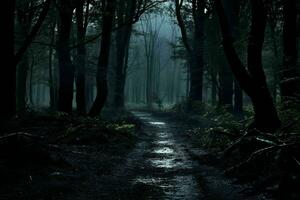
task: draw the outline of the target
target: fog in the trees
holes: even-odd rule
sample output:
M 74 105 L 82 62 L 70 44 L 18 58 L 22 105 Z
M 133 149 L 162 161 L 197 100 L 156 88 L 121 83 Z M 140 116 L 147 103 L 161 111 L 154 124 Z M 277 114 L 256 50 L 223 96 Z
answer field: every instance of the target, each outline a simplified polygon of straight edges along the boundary
M 295 0 L 137 0 L 5 0 L 1 2 L 2 9 L 0 20 L 2 42 L 0 84 L 1 97 L 0 112 L 0 199 L 125 199 L 271 199 L 294 200 L 299 199 L 299 170 L 300 68 L 299 64 L 300 2 Z

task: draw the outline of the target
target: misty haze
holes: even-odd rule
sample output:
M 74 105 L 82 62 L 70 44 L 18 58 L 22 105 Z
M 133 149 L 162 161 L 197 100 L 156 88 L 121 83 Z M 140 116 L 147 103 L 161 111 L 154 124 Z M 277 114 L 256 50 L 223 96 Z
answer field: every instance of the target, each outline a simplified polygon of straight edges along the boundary
M 2 93 L 0 111 L 0 200 L 213 200 L 300 200 L 299 186 L 300 182 L 300 69 L 299 54 L 300 22 L 300 2 L 293 0 L 137 0 L 3 0 L 0 20 L 2 39 L 0 85 Z

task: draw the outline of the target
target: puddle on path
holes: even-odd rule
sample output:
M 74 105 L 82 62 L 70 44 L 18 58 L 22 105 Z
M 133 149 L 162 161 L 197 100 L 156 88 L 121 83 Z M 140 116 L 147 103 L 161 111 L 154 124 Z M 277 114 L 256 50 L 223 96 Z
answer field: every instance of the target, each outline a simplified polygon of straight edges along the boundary
M 170 140 L 160 140 L 153 142 L 157 145 L 159 145 L 164 146 L 162 145 L 167 146 L 172 146 L 174 143 L 174 141 Z
M 168 178 L 159 178 L 155 177 L 157 178 L 149 177 L 137 177 L 135 180 L 135 182 L 136 184 L 141 183 L 149 185 L 156 186 L 158 185 L 163 188 L 169 188 L 170 186 L 170 184 L 168 182 Z
M 153 159 L 151 157 L 150 161 L 153 167 L 160 168 L 168 168 L 166 169 L 174 168 L 178 165 L 175 160 L 174 158 L 163 158 L 159 159 L 161 158 Z
M 150 151 L 145 149 L 143 164 L 147 167 L 147 171 L 135 178 L 132 182 L 134 185 L 143 184 L 155 187 L 159 187 L 164 194 L 154 199 L 186 199 L 191 200 L 200 198 L 197 183 L 194 176 L 190 174 L 190 169 L 193 168 L 193 163 L 180 145 L 176 143 L 176 141 L 174 137 L 172 128 L 169 127 L 167 123 L 156 119 L 150 114 L 139 112 L 134 112 L 133 114 L 148 124 L 145 128 L 145 132 L 149 135 L 153 136 L 151 143 L 153 145 Z M 181 172 L 181 176 L 176 176 L 176 170 L 186 171 L 186 174 Z M 153 196 L 152 196 L 148 198 L 153 200 Z
M 154 125 L 161 126 L 166 125 L 166 123 L 158 121 L 150 121 L 149 124 Z
M 155 141 L 161 141 L 162 138 L 170 138 L 170 133 L 164 132 L 160 132 L 157 134 L 157 137 L 160 137 L 156 139 L 158 140 Z
M 153 152 L 159 154 L 170 154 L 174 153 L 174 150 L 172 148 L 166 147 L 160 147 L 156 149 L 155 148 Z

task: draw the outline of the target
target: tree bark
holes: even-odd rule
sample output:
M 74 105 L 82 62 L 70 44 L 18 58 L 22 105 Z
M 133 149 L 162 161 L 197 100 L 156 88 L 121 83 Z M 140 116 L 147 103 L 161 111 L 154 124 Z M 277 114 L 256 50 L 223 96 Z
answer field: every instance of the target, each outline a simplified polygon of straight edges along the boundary
M 243 92 L 237 81 L 234 81 L 234 113 L 238 116 L 242 116 L 243 114 Z
M 175 0 L 175 11 L 179 27 L 181 31 L 182 41 L 184 45 L 187 52 L 189 68 L 190 77 L 189 90 L 189 110 L 192 106 L 191 104 L 195 101 L 202 102 L 203 84 L 203 77 L 204 65 L 203 58 L 204 36 L 204 10 L 205 2 L 202 0 L 193 0 L 192 3 L 193 14 L 194 30 L 194 37 L 193 39 L 194 45 L 189 45 L 189 39 L 187 35 L 187 31 L 184 22 L 181 12 L 181 9 L 183 5 L 183 0 Z
M 117 11 L 118 18 L 117 22 L 119 26 L 124 26 L 118 30 L 116 34 L 116 60 L 115 77 L 114 84 L 115 88 L 113 100 L 113 104 L 115 108 L 120 109 L 124 108 L 124 92 L 126 76 L 127 67 L 125 64 L 128 54 L 130 41 L 132 30 L 132 22 L 134 19 L 134 15 L 136 7 L 136 0 L 131 0 L 126 2 L 122 0 L 119 4 L 119 7 Z
M 211 90 L 211 103 L 214 107 L 216 104 L 217 100 L 216 96 L 217 98 L 217 89 L 218 85 L 217 78 L 217 74 L 215 72 L 211 72 L 214 74 L 211 75 L 212 79 L 211 84 L 212 89 Z
M 192 58 L 193 62 L 190 73 L 191 73 L 190 81 L 191 81 L 190 95 L 189 95 L 191 100 L 193 101 L 202 102 L 203 96 L 203 83 L 204 63 L 203 59 L 204 47 L 204 12 L 205 2 L 202 0 L 193 0 L 192 2 L 193 10 L 194 32 L 194 39 L 193 54 Z
M 25 52 L 23 56 L 23 60 L 22 58 L 19 63 L 16 67 L 17 67 L 16 94 L 16 109 L 18 114 L 21 115 L 25 113 L 26 109 L 26 100 L 27 88 L 26 86 L 27 82 L 27 78 L 29 67 L 29 63 L 28 52 Z M 17 46 L 22 46 L 24 42 L 24 38 L 28 36 L 30 29 L 32 25 L 33 16 L 30 14 L 24 14 L 24 10 L 29 9 L 30 7 L 29 2 L 20 2 L 17 5 L 16 13 L 17 23 L 16 27 L 17 31 L 16 32 L 18 33 L 16 37 L 20 42 L 17 43 Z
M 29 98 L 31 106 L 34 106 L 33 89 L 33 76 L 34 72 L 33 71 L 35 63 L 34 57 L 32 55 L 32 61 L 30 67 L 30 73 L 29 88 Z
M 17 109 L 17 113 L 21 115 L 25 113 L 26 112 L 27 96 L 27 79 L 29 67 L 29 62 L 28 55 L 26 52 L 22 60 L 19 64 L 17 68 L 17 84 L 16 95 L 16 99 L 17 105 L 16 103 Z
M 281 95 L 284 100 L 295 100 L 300 99 L 300 69 L 297 65 L 297 11 L 296 0 L 283 0 L 283 11 L 284 15 L 283 16 L 284 25 L 283 30 L 283 51 L 284 55 L 283 62 L 283 66 L 282 70 L 280 88 L 281 86 Z
M 5 27 L 5 31 L 2 32 L 2 36 L 5 40 L 6 45 L 2 45 L 3 49 L 1 56 L 1 61 L 3 64 L 3 68 L 0 77 L 0 84 L 2 95 L 1 99 L 0 116 L 1 120 L 5 119 L 9 119 L 15 115 L 16 107 L 16 66 L 14 62 L 14 18 L 15 4 L 15 0 L 6 0 L 1 3 L 6 12 L 1 12 L 0 23 L 0 27 Z
M 103 18 L 102 31 L 101 46 L 100 53 L 98 61 L 97 78 L 97 95 L 92 107 L 89 113 L 90 116 L 94 117 L 100 114 L 101 111 L 106 101 L 108 93 L 107 78 L 107 73 L 109 62 L 110 51 L 111 43 L 111 38 L 113 25 L 113 21 L 115 13 L 116 5 L 116 0 L 104 0 L 103 2 L 105 7 L 103 11 Z
M 48 70 L 49 76 L 49 94 L 50 100 L 49 104 L 50 106 L 50 110 L 55 110 L 57 105 L 57 98 L 55 86 L 54 82 L 53 71 L 53 53 L 54 49 L 53 46 L 49 46 L 49 72 Z M 51 43 L 52 44 L 54 43 L 55 37 L 55 31 L 56 23 L 52 23 L 51 26 L 52 26 L 50 31 Z
M 262 131 L 273 131 L 280 127 L 280 121 L 270 93 L 267 86 L 264 72 L 262 66 L 262 60 L 261 56 L 264 39 L 264 34 L 266 22 L 266 15 L 263 2 L 260 0 L 255 0 L 251 1 L 252 10 L 251 8 L 252 16 L 251 27 L 248 44 L 248 72 L 244 67 L 235 50 L 233 43 L 232 30 L 230 30 L 227 19 L 221 0 L 216 0 L 215 3 L 222 31 L 224 51 L 233 73 L 241 87 L 248 95 L 252 101 L 255 114 L 254 117 L 254 122 L 252 126 Z
M 86 54 L 86 49 L 85 44 L 83 44 L 78 46 L 77 50 L 76 69 L 76 94 L 77 112 L 80 114 L 85 114 L 86 112 L 86 94 L 85 90 L 86 86 L 85 74 Z M 77 6 L 76 11 L 77 32 L 77 39 L 78 43 L 82 43 L 84 41 L 86 34 L 86 25 L 84 22 L 84 9 L 83 9 L 85 1 L 81 0 L 80 4 Z M 89 3 L 87 6 L 87 10 L 89 9 L 89 7 L 88 9 Z M 85 17 L 88 18 L 87 14 Z
M 57 45 L 57 52 L 59 67 L 59 86 L 58 107 L 58 111 L 69 113 L 73 112 L 72 111 L 73 95 L 74 83 L 74 65 L 72 64 L 70 52 L 69 48 L 71 28 L 72 22 L 73 12 L 73 8 L 67 0 L 60 0 L 59 17 L 59 31 Z
M 22 46 L 19 48 L 14 57 L 14 63 L 17 67 L 17 65 L 21 60 L 26 51 L 30 45 L 33 41 L 41 27 L 45 19 L 46 18 L 51 5 L 52 0 L 47 0 L 44 4 L 44 6 L 35 25 L 33 27 L 31 31 L 27 37 L 26 37 L 24 42 Z
M 220 60 L 225 61 L 221 63 L 219 63 L 219 81 L 220 85 L 219 92 L 219 106 L 223 106 L 227 111 L 232 112 L 233 108 L 233 77 L 227 62 L 224 58 Z M 224 57 L 223 55 L 220 56 Z
M 241 12 L 241 1 L 237 0 L 233 0 L 231 3 L 231 8 L 230 10 L 232 18 L 230 21 L 231 21 L 232 31 L 233 29 L 233 35 L 235 39 L 240 41 L 242 39 L 240 30 L 241 30 L 240 16 Z M 233 111 L 235 115 L 239 118 L 243 116 L 243 92 L 241 88 L 236 80 L 233 80 L 234 86 L 233 95 L 234 93 L 234 100 Z M 240 46 L 237 48 L 240 53 L 238 54 L 241 56 L 243 51 Z

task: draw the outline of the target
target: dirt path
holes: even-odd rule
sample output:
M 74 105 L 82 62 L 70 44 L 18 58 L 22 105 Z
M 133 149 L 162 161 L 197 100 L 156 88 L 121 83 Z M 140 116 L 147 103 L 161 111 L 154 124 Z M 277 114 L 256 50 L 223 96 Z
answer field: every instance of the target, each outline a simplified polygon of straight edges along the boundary
M 0 200 L 96 200 L 191 200 L 217 200 L 266 199 L 262 197 L 247 197 L 242 195 L 247 187 L 235 185 L 223 176 L 221 171 L 202 162 L 200 158 L 209 154 L 191 143 L 190 139 L 185 132 L 192 125 L 168 115 L 162 115 L 143 112 L 132 112 L 136 119 L 142 122 L 141 130 L 137 137 L 137 141 L 134 146 L 130 146 L 125 142 L 117 142 L 112 145 L 60 145 L 60 154 L 68 165 L 56 166 L 51 166 L 44 168 L 37 167 L 32 169 L 24 169 L 20 183 L 4 184 L 4 188 L 0 188 Z M 0 178 L 2 170 L 0 170 Z
M 241 192 L 245 187 L 233 185 L 230 181 L 223 177 L 222 173 L 215 168 L 199 164 L 200 163 L 193 158 L 193 154 L 205 154 L 203 150 L 193 148 L 182 134 L 185 128 L 182 124 L 173 122 L 167 117 L 155 116 L 149 113 L 141 112 L 134 112 L 132 113 L 144 123 L 143 129 L 143 133 L 140 137 L 135 149 L 129 154 L 125 166 L 122 166 L 115 170 L 114 174 L 115 180 L 105 184 L 100 190 L 106 191 L 107 196 L 102 196 L 103 199 L 157 199 L 161 200 L 166 199 L 184 199 L 188 200 L 201 199 L 231 200 L 238 199 L 264 199 L 259 197 L 252 198 L 243 196 Z

